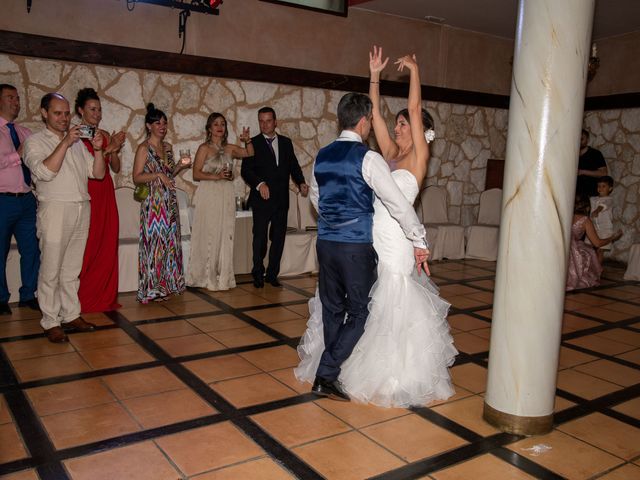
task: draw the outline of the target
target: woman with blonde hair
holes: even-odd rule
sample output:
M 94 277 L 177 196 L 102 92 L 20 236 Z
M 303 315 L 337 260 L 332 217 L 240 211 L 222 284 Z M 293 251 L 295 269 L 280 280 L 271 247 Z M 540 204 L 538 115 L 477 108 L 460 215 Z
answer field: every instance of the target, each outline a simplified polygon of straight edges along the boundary
M 200 182 L 194 197 L 195 212 L 191 235 L 191 253 L 187 285 L 205 288 L 212 291 L 227 290 L 236 287 L 233 266 L 233 248 L 235 228 L 235 213 L 236 207 L 233 181 L 233 158 L 240 159 L 254 155 L 249 129 L 245 127 L 239 139 L 245 144 L 244 148 L 227 142 L 228 134 L 226 118 L 220 113 L 215 112 L 208 116 L 205 128 L 206 140 L 197 150 L 194 162 L 193 179 Z

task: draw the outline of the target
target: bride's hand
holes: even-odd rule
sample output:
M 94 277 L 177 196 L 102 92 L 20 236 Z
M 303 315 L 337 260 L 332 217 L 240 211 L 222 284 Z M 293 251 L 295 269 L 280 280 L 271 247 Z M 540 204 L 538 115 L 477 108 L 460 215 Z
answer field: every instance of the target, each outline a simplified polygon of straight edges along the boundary
M 383 62 L 382 57 L 382 47 L 378 47 L 374 45 L 373 47 L 373 51 L 369 53 L 370 63 L 369 61 L 369 66 L 371 74 L 378 74 L 385 68 L 389 60 L 388 56 Z
M 428 265 L 427 260 L 430 255 L 430 251 L 425 248 L 420 248 L 414 247 L 414 257 L 416 262 L 416 266 L 419 276 L 423 269 L 427 276 L 430 276 L 430 271 Z
M 398 59 L 395 63 L 398 67 L 398 71 L 402 71 L 406 66 L 410 70 L 417 69 L 418 66 L 415 54 L 411 55 L 406 55 Z

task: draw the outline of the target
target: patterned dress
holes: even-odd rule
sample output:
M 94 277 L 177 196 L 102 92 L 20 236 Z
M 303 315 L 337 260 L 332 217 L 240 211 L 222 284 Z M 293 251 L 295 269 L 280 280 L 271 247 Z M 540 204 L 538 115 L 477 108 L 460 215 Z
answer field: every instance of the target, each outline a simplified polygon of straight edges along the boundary
M 175 190 L 169 189 L 158 179 L 149 184 L 149 195 L 141 204 L 139 251 L 139 284 L 137 300 L 144 304 L 150 300 L 159 299 L 175 293 L 182 293 L 185 289 L 181 243 L 179 212 Z M 170 178 L 173 178 L 172 172 L 175 166 L 172 152 L 168 151 L 166 161 L 158 156 L 151 146 L 148 146 L 147 159 L 144 168 L 144 173 L 163 173 Z
M 580 216 L 574 222 L 571 228 L 571 238 L 566 289 L 567 291 L 584 288 L 587 288 L 599 285 L 602 268 L 598 260 L 595 248 L 587 244 L 581 239 L 586 235 L 585 223 L 588 218 L 587 216 Z

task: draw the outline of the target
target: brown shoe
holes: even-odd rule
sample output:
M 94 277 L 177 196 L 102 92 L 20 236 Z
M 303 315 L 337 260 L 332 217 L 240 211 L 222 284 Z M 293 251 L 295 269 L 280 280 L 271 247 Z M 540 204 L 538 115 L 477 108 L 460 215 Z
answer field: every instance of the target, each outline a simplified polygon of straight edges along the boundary
M 63 324 L 64 328 L 71 329 L 80 332 L 85 332 L 94 331 L 97 326 L 86 321 L 80 317 L 79 317 L 74 320 Z
M 49 329 L 43 330 L 48 340 L 53 343 L 64 343 L 68 341 L 68 338 L 61 327 L 57 326 Z

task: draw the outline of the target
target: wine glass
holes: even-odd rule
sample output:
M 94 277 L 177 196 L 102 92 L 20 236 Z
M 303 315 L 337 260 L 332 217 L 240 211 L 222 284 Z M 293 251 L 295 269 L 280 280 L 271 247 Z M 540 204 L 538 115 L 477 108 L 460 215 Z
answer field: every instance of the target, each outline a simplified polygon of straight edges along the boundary
M 191 156 L 190 149 L 180 149 L 179 152 L 180 158 L 180 162 L 183 166 L 187 166 L 190 165 L 191 161 Z
M 231 180 L 233 175 L 233 162 L 229 160 L 225 160 L 223 163 L 223 168 L 224 174 L 227 179 Z

